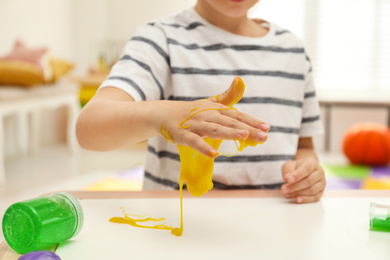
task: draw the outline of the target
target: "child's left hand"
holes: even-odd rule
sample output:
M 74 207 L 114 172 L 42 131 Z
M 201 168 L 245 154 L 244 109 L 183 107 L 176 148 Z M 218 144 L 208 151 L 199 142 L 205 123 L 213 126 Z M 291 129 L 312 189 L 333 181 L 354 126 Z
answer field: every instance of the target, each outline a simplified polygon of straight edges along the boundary
M 283 196 L 287 199 L 294 199 L 296 203 L 309 203 L 318 201 L 322 197 L 326 184 L 324 171 L 316 159 L 312 158 L 306 158 L 301 160 L 295 160 L 286 162 L 282 167 L 282 172 L 283 178 L 286 182 L 281 189 Z

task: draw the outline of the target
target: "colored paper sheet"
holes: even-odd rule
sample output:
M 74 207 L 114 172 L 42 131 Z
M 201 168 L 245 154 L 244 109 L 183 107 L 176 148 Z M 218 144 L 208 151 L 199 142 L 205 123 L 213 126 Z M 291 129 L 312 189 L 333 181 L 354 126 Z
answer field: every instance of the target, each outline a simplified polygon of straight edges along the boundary
M 361 185 L 361 181 L 359 180 L 354 180 L 336 179 L 327 179 L 326 189 L 329 190 L 337 190 L 356 189 L 360 189 Z
M 143 183 L 144 167 L 145 166 L 141 165 L 124 171 L 117 174 L 117 176 L 105 178 L 83 188 L 84 190 L 95 191 L 106 191 L 110 190 L 117 191 L 138 191 L 142 190 Z
M 372 170 L 372 174 L 370 174 L 374 177 L 390 177 L 390 168 L 388 167 L 374 167 Z
M 375 190 L 379 189 L 383 190 L 384 189 L 390 189 L 390 177 L 382 177 L 384 176 L 377 178 L 373 177 L 369 177 L 362 182 L 362 184 L 361 188 L 364 189 L 375 189 Z
M 345 179 L 354 180 L 361 180 L 367 177 L 368 177 L 371 172 L 371 168 L 367 166 L 345 165 L 347 166 L 333 165 L 328 165 L 324 164 L 322 165 L 325 171 L 326 176 L 332 176 Z

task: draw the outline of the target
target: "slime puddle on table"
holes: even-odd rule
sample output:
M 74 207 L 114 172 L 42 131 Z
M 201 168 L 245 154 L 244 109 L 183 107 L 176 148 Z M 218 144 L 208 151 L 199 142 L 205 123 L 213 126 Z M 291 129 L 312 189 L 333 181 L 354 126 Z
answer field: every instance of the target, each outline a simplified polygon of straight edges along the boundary
M 110 219 L 110 222 L 129 224 L 136 227 L 147 228 L 171 230 L 171 233 L 177 236 L 181 236 L 183 231 L 183 197 L 182 192 L 184 181 L 188 190 L 193 196 L 197 196 L 199 197 L 210 190 L 213 186 L 212 178 L 214 162 L 214 158 L 202 154 L 190 147 L 186 146 L 177 145 L 179 151 L 181 168 L 179 181 L 180 191 L 180 211 L 181 217 L 180 228 L 174 228 L 168 225 L 164 225 L 146 226 L 137 224 L 137 222 L 158 221 L 165 219 L 154 219 L 150 217 L 144 218 L 142 220 L 132 217 L 124 212 L 125 216 L 124 218 L 116 217 Z M 238 102 L 244 94 L 245 86 L 241 78 L 236 76 L 232 84 L 232 89 L 229 94 L 222 99 L 220 99 L 219 95 L 215 96 L 219 103 L 220 103 L 229 107 L 221 109 L 214 109 L 215 110 L 219 110 L 236 109 L 232 106 Z M 254 147 L 260 143 L 250 138 L 249 138 L 245 140 L 234 139 L 238 151 L 241 151 L 249 146 Z M 191 126 L 189 125 L 182 126 L 185 122 L 197 114 L 208 110 L 212 110 L 213 108 L 196 111 L 199 109 L 194 107 L 190 112 L 186 118 L 179 124 L 179 128 L 187 129 Z M 174 143 L 174 140 L 172 135 L 162 123 L 160 132 L 162 136 L 167 142 Z M 218 151 L 223 139 L 216 140 L 208 137 L 204 140 L 217 151 Z
M 124 217 L 114 217 L 109 220 L 110 222 L 122 224 L 127 224 L 135 227 L 146 228 L 155 229 L 170 230 L 174 229 L 173 227 L 161 221 L 165 220 L 165 218 L 153 218 L 148 214 L 125 207 L 121 207 Z M 142 225 L 138 223 L 145 223 L 147 222 L 150 224 L 152 222 L 157 222 L 161 224 L 154 225 Z

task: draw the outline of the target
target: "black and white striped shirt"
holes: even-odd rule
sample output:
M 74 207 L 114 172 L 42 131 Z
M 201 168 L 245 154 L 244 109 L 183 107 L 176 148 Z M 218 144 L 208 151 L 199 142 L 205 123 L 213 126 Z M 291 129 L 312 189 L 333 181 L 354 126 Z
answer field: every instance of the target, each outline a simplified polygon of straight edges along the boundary
M 119 88 L 131 95 L 136 101 L 153 100 L 194 100 L 214 96 L 226 90 L 235 76 L 241 76 L 246 86 L 244 96 L 235 107 L 239 110 L 255 117 L 271 125 L 268 141 L 255 147 L 249 147 L 232 157 L 218 156 L 215 161 L 213 178 L 214 186 L 222 188 L 271 188 L 283 182 L 280 168 L 284 162 L 293 159 L 296 152 L 299 137 L 307 137 L 322 133 L 323 129 L 319 114 L 319 107 L 313 82 L 311 64 L 301 41 L 296 36 L 272 23 L 265 22 L 270 31 L 263 37 L 248 37 L 236 35 L 223 30 L 206 21 L 192 7 L 169 17 L 159 19 L 141 26 L 127 44 L 120 59 L 114 66 L 109 76 L 103 83 L 100 88 L 111 86 Z M 145 189 L 178 188 L 180 164 L 178 151 L 176 145 L 167 142 L 160 136 L 149 139 L 145 170 Z M 235 151 L 227 144 L 226 152 Z

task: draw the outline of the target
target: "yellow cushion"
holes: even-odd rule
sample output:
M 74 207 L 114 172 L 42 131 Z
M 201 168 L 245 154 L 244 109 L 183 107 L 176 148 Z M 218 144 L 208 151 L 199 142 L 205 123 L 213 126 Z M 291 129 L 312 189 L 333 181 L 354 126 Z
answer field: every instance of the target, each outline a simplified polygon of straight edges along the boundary
M 59 59 L 53 58 L 49 60 L 50 66 L 52 70 L 52 80 L 51 78 L 50 82 L 55 82 L 57 81 L 67 73 L 74 68 L 74 65 L 71 63 L 61 59 Z
M 49 61 L 52 72 L 52 76 L 49 80 L 45 80 L 44 71 L 38 66 L 28 62 L 20 61 L 0 60 L 0 85 L 7 85 L 14 86 L 12 85 L 23 86 L 32 86 L 47 83 L 52 83 L 56 82 L 68 72 L 73 69 L 74 65 L 66 61 L 59 59 L 50 59 Z
M 0 85 L 9 85 L 28 86 L 32 86 L 44 83 L 45 81 L 43 72 L 41 68 L 36 65 L 27 62 L 19 61 L 14 61 L 0 60 Z

